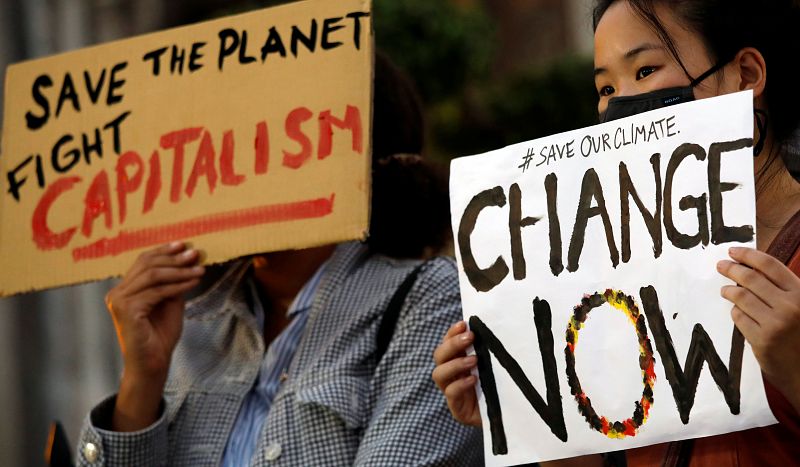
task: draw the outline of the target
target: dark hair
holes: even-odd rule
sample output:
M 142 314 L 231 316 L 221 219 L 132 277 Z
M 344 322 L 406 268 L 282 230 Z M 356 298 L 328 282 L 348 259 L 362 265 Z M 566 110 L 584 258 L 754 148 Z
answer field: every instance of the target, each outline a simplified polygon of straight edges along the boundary
M 396 258 L 419 258 L 430 252 L 439 252 L 447 243 L 450 237 L 449 222 L 449 203 L 446 171 L 435 164 L 422 158 L 425 128 L 421 100 L 412 81 L 383 54 L 379 52 L 376 56 L 374 77 L 372 201 L 370 232 L 367 242 L 372 251 Z
M 662 5 L 671 10 L 683 25 L 700 36 L 713 63 L 722 63 L 732 60 L 740 50 L 746 47 L 753 47 L 761 52 L 767 65 L 768 77 L 764 93 L 769 128 L 775 143 L 785 159 L 789 154 L 783 147 L 790 141 L 794 132 L 800 125 L 800 87 L 795 76 L 796 61 L 800 56 L 800 35 L 797 30 L 800 25 L 800 7 L 797 0 L 762 0 L 758 2 L 739 0 L 596 0 L 593 19 L 595 31 L 600 20 L 610 6 L 618 1 L 626 1 L 640 18 L 650 25 L 682 68 L 686 72 L 673 40 L 662 24 L 656 12 L 656 5 Z M 796 164 L 784 159 L 788 168 Z
M 372 139 L 373 143 L 373 162 L 398 154 L 423 154 L 425 121 L 421 100 L 414 84 L 408 76 L 402 71 L 383 53 L 379 51 L 375 56 Z

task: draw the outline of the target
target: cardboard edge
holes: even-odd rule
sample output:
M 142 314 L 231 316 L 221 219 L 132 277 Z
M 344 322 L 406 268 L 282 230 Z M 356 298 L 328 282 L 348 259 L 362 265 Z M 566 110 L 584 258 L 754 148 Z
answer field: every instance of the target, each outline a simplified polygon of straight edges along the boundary
M 271 6 L 253 9 L 244 12 L 231 14 L 221 17 L 168 28 L 103 42 L 99 43 L 89 44 L 73 49 L 18 61 L 7 65 L 6 70 L 6 75 L 11 68 L 21 65 L 27 65 L 55 57 L 68 55 L 77 52 L 91 51 L 97 48 L 128 41 L 166 33 L 173 33 L 191 29 L 200 25 L 205 26 L 209 26 L 226 22 L 267 10 L 274 11 L 289 9 L 296 9 L 301 5 L 317 2 L 320 0 L 300 0 Z M 371 0 L 367 0 L 370 4 Z

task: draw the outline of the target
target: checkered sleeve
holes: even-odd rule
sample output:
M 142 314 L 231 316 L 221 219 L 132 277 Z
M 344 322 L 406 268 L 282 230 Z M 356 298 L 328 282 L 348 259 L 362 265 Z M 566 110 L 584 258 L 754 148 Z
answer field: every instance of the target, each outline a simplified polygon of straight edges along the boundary
M 77 451 L 76 465 L 85 467 L 146 466 L 163 466 L 167 464 L 168 443 L 166 414 L 163 401 L 160 419 L 152 425 L 140 431 L 126 433 L 110 431 L 111 421 L 116 399 L 116 394 L 106 399 L 95 407 L 87 417 L 82 428 Z
M 431 376 L 434 365 L 432 358 L 433 351 L 450 325 L 461 319 L 461 305 L 455 266 L 451 260 L 438 259 L 428 263 L 421 272 L 404 305 L 391 342 L 377 369 L 373 380 L 374 410 L 359 447 L 355 465 L 430 465 L 459 466 L 482 465 L 482 435 L 479 429 L 462 425 L 455 421 L 450 414 L 444 397 L 434 385 Z

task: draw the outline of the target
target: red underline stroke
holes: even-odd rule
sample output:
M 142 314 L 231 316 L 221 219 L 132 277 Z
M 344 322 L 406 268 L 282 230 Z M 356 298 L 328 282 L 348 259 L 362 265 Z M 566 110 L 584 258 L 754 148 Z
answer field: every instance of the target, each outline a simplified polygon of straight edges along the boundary
M 73 260 L 77 262 L 117 255 L 128 251 L 161 244 L 176 240 L 189 238 L 201 235 L 239 229 L 264 224 L 325 217 L 332 213 L 335 194 L 331 194 L 329 198 L 321 198 L 288 203 L 272 204 L 234 211 L 206 215 L 180 222 L 128 231 L 121 231 L 114 237 L 101 239 L 88 245 L 75 248 L 72 252 Z

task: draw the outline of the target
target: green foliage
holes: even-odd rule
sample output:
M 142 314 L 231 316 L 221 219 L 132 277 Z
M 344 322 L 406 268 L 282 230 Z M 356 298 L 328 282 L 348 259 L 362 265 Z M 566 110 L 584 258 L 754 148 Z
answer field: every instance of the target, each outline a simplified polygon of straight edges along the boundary
M 459 94 L 467 83 L 484 78 L 488 75 L 494 42 L 494 33 L 491 22 L 481 7 L 458 7 L 450 1 L 436 0 L 374 0 L 374 24 L 377 47 L 385 52 L 415 80 L 424 100 L 431 104 Z
M 431 113 L 435 154 L 442 159 L 483 152 L 516 143 L 598 123 L 596 105 L 597 98 L 592 77 L 592 63 L 590 59 L 573 57 L 556 62 L 549 67 L 525 70 L 493 83 L 484 83 L 464 95 L 461 99 L 436 106 Z

